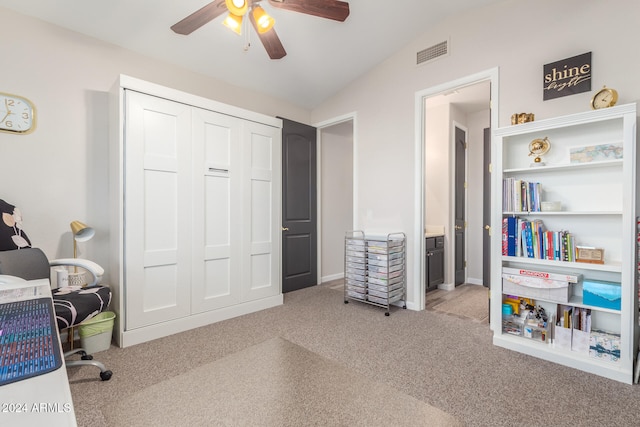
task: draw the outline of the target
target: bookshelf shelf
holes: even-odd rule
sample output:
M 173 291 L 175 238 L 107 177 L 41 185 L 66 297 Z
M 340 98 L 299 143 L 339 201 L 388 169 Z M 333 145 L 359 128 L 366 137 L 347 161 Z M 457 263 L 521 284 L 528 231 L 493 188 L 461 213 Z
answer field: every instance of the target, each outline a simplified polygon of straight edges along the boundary
M 634 365 L 640 331 L 638 325 L 637 242 L 639 225 L 636 192 L 636 103 L 501 128 L 493 130 L 492 173 L 493 208 L 491 222 L 492 233 L 491 244 L 492 257 L 491 264 L 491 325 L 496 345 L 626 383 L 633 383 Z M 514 304 L 514 300 L 518 306 L 518 298 L 531 297 L 536 307 L 542 308 L 547 319 L 545 326 L 550 332 L 545 342 L 527 337 L 527 323 L 520 314 L 503 313 L 503 303 Z M 599 281 L 621 286 L 620 310 L 598 300 L 591 303 L 593 283 Z M 572 244 L 603 249 L 605 264 L 570 262 Z M 532 167 L 528 147 L 531 140 L 547 137 L 552 147 L 543 157 L 544 166 Z M 562 211 L 537 211 L 543 201 L 561 201 Z M 583 295 L 589 281 L 589 304 L 584 304 Z M 513 322 L 524 325 L 519 336 Z M 520 305 L 521 312 L 526 314 L 533 309 Z M 574 317 L 567 318 L 567 312 L 572 312 Z M 579 279 L 571 282 L 570 275 Z
M 522 257 L 506 256 L 502 256 L 503 262 L 535 266 L 542 268 L 549 267 L 554 267 L 569 271 L 584 270 L 609 272 L 614 273 L 622 273 L 622 262 L 608 262 L 605 264 L 596 264 L 561 261 Z
M 495 345 L 535 357 L 546 359 L 565 366 L 605 377 L 622 382 L 629 383 L 629 373 L 627 369 L 620 366 L 616 363 L 604 361 L 600 361 L 597 359 L 564 349 L 559 349 L 550 344 L 538 342 L 531 340 L 523 339 L 520 337 L 503 334 L 498 336 L 494 336 L 494 345 Z
M 600 311 L 604 313 L 610 313 L 618 315 L 620 314 L 620 310 L 611 309 L 593 306 L 591 305 L 585 305 L 583 302 L 583 298 L 580 296 L 573 295 L 567 304 L 576 307 L 592 309 Z
M 525 212 L 517 211 L 510 211 L 508 212 L 503 212 L 503 215 L 508 216 L 585 216 L 583 215 L 592 216 L 596 216 L 623 215 L 622 211 L 523 211 Z
M 598 161 L 594 162 L 582 163 L 562 164 L 538 167 L 531 167 L 511 169 L 506 169 L 502 171 L 505 176 L 524 173 L 529 174 L 542 174 L 560 171 L 565 172 L 581 172 L 592 169 L 618 167 L 622 167 L 623 161 L 619 158 L 618 160 Z

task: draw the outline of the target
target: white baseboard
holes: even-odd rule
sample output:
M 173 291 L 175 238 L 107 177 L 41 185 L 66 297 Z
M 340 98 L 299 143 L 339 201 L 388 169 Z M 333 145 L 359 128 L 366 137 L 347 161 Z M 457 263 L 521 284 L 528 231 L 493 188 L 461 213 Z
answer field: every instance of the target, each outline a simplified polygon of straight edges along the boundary
M 168 321 L 131 330 L 123 331 L 118 334 L 116 331 L 116 341 L 119 346 L 123 348 L 199 327 L 269 308 L 283 304 L 283 294 L 278 295 L 222 308 Z
M 343 273 L 338 273 L 325 276 L 321 277 L 321 282 L 319 283 L 324 283 L 329 282 L 335 280 L 344 278 L 344 273 L 342 272 Z
M 480 277 L 480 279 L 476 278 L 467 278 L 466 283 L 477 285 L 481 285 L 482 286 L 484 282 L 483 281 Z
M 453 283 L 446 283 L 438 285 L 438 289 L 446 290 L 447 291 L 451 291 L 455 289 L 455 284 Z

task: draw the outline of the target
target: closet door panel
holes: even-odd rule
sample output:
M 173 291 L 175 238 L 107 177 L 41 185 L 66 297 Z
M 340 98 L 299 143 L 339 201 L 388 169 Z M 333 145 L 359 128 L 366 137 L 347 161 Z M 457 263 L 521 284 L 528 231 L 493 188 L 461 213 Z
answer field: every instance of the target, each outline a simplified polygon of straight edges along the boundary
M 245 204 L 244 221 L 252 226 L 247 229 L 244 238 L 245 249 L 244 262 L 251 268 L 244 269 L 243 286 L 243 300 L 252 300 L 275 295 L 280 292 L 280 237 L 281 233 L 280 202 L 280 155 L 281 145 L 280 130 L 247 121 L 244 125 L 245 181 L 247 182 L 244 197 Z
M 126 324 L 128 330 L 190 315 L 189 287 L 190 283 L 190 238 L 191 220 L 189 209 L 191 202 L 190 189 L 190 110 L 187 106 L 151 96 L 129 91 L 125 95 L 127 116 L 125 150 L 126 158 L 125 173 L 126 179 L 124 200 L 126 221 L 124 225 L 126 266 L 125 284 L 126 300 Z
M 240 280 L 241 246 L 240 236 L 242 224 L 240 214 L 240 205 L 242 192 L 240 170 L 239 120 L 229 116 L 202 109 L 194 109 L 193 120 L 194 179 L 193 183 L 194 199 L 194 217 L 192 302 L 193 312 L 203 312 L 240 303 L 239 284 Z

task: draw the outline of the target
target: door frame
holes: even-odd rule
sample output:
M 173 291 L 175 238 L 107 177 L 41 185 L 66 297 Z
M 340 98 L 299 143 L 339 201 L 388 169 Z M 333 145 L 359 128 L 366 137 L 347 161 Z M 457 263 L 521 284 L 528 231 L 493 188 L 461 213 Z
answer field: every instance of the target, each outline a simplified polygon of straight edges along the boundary
M 322 281 L 322 213 L 322 202 L 321 198 L 322 194 L 322 170 L 321 166 L 322 140 L 322 130 L 341 123 L 351 121 L 353 130 L 352 159 L 353 157 L 352 172 L 353 193 L 352 208 L 353 213 L 352 224 L 352 230 L 358 229 L 357 202 L 357 191 L 358 187 L 356 178 L 358 170 L 357 165 L 357 148 L 358 144 L 357 129 L 357 112 L 352 112 L 311 125 L 317 128 L 317 170 L 317 231 L 318 235 L 317 240 L 317 265 L 319 280 L 319 285 Z
M 414 240 L 412 250 L 413 276 L 419 279 L 409 286 L 411 287 L 409 294 L 413 296 L 407 304 L 408 308 L 415 310 L 425 310 L 426 289 L 425 278 L 425 244 L 424 233 L 425 221 L 424 217 L 425 209 L 424 205 L 425 177 L 425 99 L 431 97 L 486 81 L 490 81 L 491 107 L 490 121 L 492 129 L 498 129 L 499 101 L 499 66 L 464 77 L 423 90 L 416 92 L 415 97 L 415 128 L 414 132 L 415 136 L 414 192 L 414 228 L 413 232 Z

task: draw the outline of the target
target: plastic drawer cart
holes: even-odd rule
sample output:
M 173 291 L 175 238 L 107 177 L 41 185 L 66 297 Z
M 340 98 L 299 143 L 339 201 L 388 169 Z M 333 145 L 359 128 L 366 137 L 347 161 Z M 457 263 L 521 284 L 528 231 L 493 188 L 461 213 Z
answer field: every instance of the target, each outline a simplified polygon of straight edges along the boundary
M 365 235 L 364 231 L 347 231 L 345 238 L 345 263 L 344 300 L 345 304 L 352 300 L 358 301 L 386 308 L 385 316 L 389 316 L 389 309 L 392 304 L 401 301 L 402 307 L 406 310 L 406 234 L 398 232 L 381 235 Z

